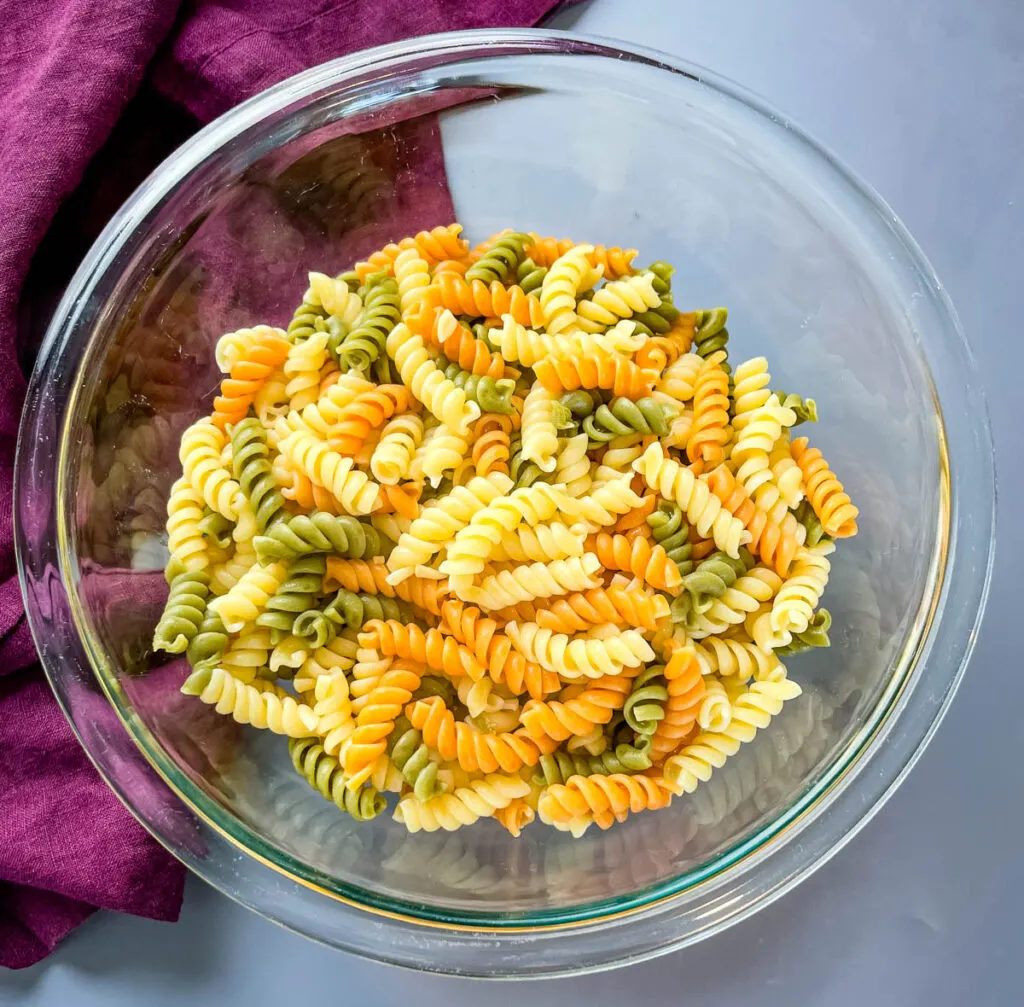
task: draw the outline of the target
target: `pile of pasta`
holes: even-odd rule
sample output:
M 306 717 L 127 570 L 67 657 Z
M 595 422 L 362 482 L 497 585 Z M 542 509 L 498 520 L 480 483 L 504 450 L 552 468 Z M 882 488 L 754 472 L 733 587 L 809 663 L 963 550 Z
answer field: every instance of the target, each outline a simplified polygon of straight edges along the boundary
M 293 766 L 326 798 L 361 821 L 378 815 L 395 793 L 394 818 L 412 831 L 458 828 L 491 817 L 515 836 L 534 818 L 577 836 L 693 791 L 799 693 L 781 658 L 828 642 L 829 613 L 819 607 L 836 539 L 855 534 L 857 510 L 824 459 L 794 428 L 817 418 L 815 401 L 773 389 L 763 356 L 730 366 L 726 310 L 682 311 L 673 302 L 671 265 L 633 266 L 637 252 L 505 230 L 472 248 L 453 224 L 392 243 L 337 277 L 315 273 L 287 329 L 259 326 L 222 336 L 215 357 L 225 377 L 212 411 L 181 436 L 182 471 L 168 502 L 169 598 L 153 647 L 187 656 L 193 670 L 182 689 L 237 721 L 286 736 Z

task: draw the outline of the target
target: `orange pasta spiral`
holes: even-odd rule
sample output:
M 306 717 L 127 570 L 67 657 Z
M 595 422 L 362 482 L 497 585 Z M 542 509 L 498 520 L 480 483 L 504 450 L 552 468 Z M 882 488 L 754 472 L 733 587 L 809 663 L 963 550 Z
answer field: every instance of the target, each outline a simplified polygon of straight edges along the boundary
M 392 598 L 397 597 L 436 616 L 441 613 L 441 602 L 447 587 L 447 581 L 410 577 L 394 585 L 388 583 L 387 578 L 389 571 L 384 560 L 378 557 L 370 561 L 360 560 L 349 560 L 333 556 L 327 556 L 324 584 L 326 591 L 341 587 L 349 591 L 379 594 Z
M 475 682 L 484 676 L 484 668 L 469 649 L 461 644 L 453 637 L 433 628 L 424 631 L 414 624 L 403 624 L 394 620 L 371 620 L 365 623 L 359 638 L 360 647 L 379 650 L 381 654 L 419 661 L 454 678 L 469 675 Z
M 474 374 L 499 379 L 505 375 L 505 364 L 500 354 L 493 353 L 483 341 L 476 338 L 465 326 L 460 324 L 448 308 L 433 308 L 433 321 L 426 328 L 426 342 L 440 349 L 445 356 L 461 368 Z
M 227 426 L 238 422 L 245 417 L 257 393 L 275 369 L 283 364 L 292 345 L 279 330 L 268 329 L 262 331 L 231 368 L 230 375 L 221 382 L 221 395 L 215 399 L 212 417 L 213 423 L 223 430 Z
M 513 425 L 512 417 L 498 414 L 486 413 L 478 420 L 474 428 L 474 440 L 471 458 L 478 475 L 485 476 L 493 472 L 500 472 L 507 475 L 509 471 L 510 445 L 510 435 Z
M 653 336 L 639 349 L 634 357 L 634 361 L 643 368 L 656 369 L 659 373 L 672 364 L 682 355 L 690 351 L 695 333 L 696 313 L 679 313 L 664 336 Z
M 632 262 L 637 254 L 637 250 L 595 245 L 586 257 L 592 267 L 603 267 L 603 275 L 606 279 L 613 280 L 629 274 L 632 270 Z M 526 255 L 539 266 L 549 267 L 560 257 L 575 247 L 577 243 L 570 239 L 557 239 L 550 237 L 542 237 L 530 231 L 531 243 L 525 247 Z
M 543 324 L 543 312 L 539 300 L 515 285 L 506 287 L 496 280 L 489 285 L 480 280 L 466 281 L 464 277 L 453 272 L 436 273 L 423 301 L 424 306 L 446 308 L 455 314 L 481 315 L 491 317 L 499 317 L 509 313 L 518 324 L 536 327 Z
M 653 387 L 653 374 L 644 371 L 631 361 L 620 355 L 566 351 L 551 356 L 537 362 L 534 369 L 538 381 L 551 395 L 582 388 L 591 389 L 596 388 L 612 390 L 615 395 L 636 400 L 650 395 Z
M 431 264 L 450 259 L 458 259 L 465 255 L 468 250 L 468 242 L 458 237 L 462 230 L 461 225 L 454 224 L 436 227 L 429 231 L 422 231 L 411 237 L 403 238 L 400 242 L 389 244 L 363 261 L 356 263 L 355 270 L 361 281 L 373 273 L 382 271 L 393 273 L 395 260 L 401 252 L 413 248 L 417 249 L 421 257 Z
M 380 485 L 380 505 L 378 509 L 380 513 L 397 513 L 410 519 L 419 517 L 420 509 L 418 501 L 422 487 L 412 484 L 403 485 Z
M 533 821 L 535 817 L 534 809 L 528 804 L 525 798 L 515 798 L 505 808 L 497 809 L 494 813 L 493 818 L 514 837 L 518 837 L 523 829 Z
M 753 501 L 730 471 L 722 464 L 707 477 L 709 486 L 722 505 L 743 523 L 752 536 L 749 546 L 769 566 L 773 567 L 780 576 L 786 576 L 799 545 L 792 527 L 783 528 L 765 512 L 756 507 Z
M 386 739 L 393 729 L 395 721 L 418 687 L 424 672 L 424 665 L 411 661 L 395 660 L 383 674 L 368 695 L 356 719 L 356 725 L 344 748 L 344 764 L 346 773 L 351 774 L 347 784 L 350 790 L 357 788 L 369 777 L 375 760 L 386 751 Z
M 646 529 L 646 518 L 653 512 L 658 501 L 657 496 L 652 493 L 645 495 L 641 505 L 632 509 L 618 519 L 613 530 L 617 533 L 625 533 L 637 528 Z M 646 485 L 641 477 L 635 477 L 630 487 L 636 492 L 642 492 Z
M 665 717 L 659 722 L 652 739 L 651 752 L 652 758 L 658 759 L 671 753 L 679 747 L 694 727 L 706 689 L 694 648 L 690 643 L 676 649 L 667 662 L 664 669 L 668 698 L 664 705 Z
M 536 740 L 549 739 L 554 742 L 561 742 L 572 736 L 584 736 L 590 733 L 596 725 L 608 724 L 614 712 L 622 708 L 631 689 L 633 674 L 606 675 L 594 680 L 575 697 L 564 701 L 557 700 L 549 701 L 529 700 L 520 714 L 520 720 L 528 734 Z
M 439 753 L 442 759 L 457 761 L 466 772 L 514 772 L 525 766 L 535 766 L 541 753 L 540 746 L 522 732 L 508 733 L 485 733 L 470 724 L 458 722 L 439 695 L 409 703 L 405 711 L 413 727 L 421 731 L 426 745 Z
M 587 537 L 586 550 L 597 555 L 604 569 L 626 571 L 655 588 L 677 594 L 681 590 L 682 578 L 679 569 L 660 545 L 653 545 L 642 535 L 612 535 L 603 532 Z
M 835 474 L 829 467 L 819 449 L 808 447 L 807 437 L 800 437 L 791 443 L 791 455 L 799 466 L 803 475 L 806 495 L 825 532 L 834 538 L 850 537 L 857 533 L 857 518 L 859 510 L 852 502 Z
M 638 585 L 626 586 L 613 585 L 607 588 L 597 588 L 564 597 L 537 611 L 535 620 L 539 626 L 557 633 L 572 633 L 590 630 L 595 624 L 624 623 L 632 627 L 654 630 L 659 620 L 670 614 L 668 603 L 661 594 L 647 595 Z
M 613 821 L 633 812 L 666 807 L 671 802 L 671 794 L 657 779 L 641 775 L 611 774 L 612 775 L 573 776 L 564 784 L 556 784 L 546 788 L 538 803 L 538 813 L 542 821 L 554 824 L 566 824 L 590 815 L 601 828 L 608 828 Z
M 562 687 L 558 675 L 529 661 L 513 647 L 511 640 L 499 631 L 496 620 L 484 617 L 478 608 L 466 605 L 457 599 L 450 599 L 442 605 L 442 614 L 445 625 L 454 637 L 468 647 L 495 683 L 504 683 L 513 694 L 520 695 L 525 692 L 535 699 L 542 699 Z
M 333 450 L 346 455 L 355 455 L 360 451 L 370 431 L 381 427 L 385 421 L 396 413 L 408 410 L 418 411 L 421 406 L 404 385 L 381 385 L 371 390 L 360 393 L 347 405 L 341 409 L 339 417 L 329 430 L 328 443 Z
M 729 408 L 728 376 L 721 366 L 725 354 L 720 351 L 706 360 L 699 371 L 694 388 L 694 407 L 692 424 L 686 447 L 687 455 L 691 462 L 699 461 L 710 467 L 721 463 L 724 458 L 724 447 L 728 440 Z

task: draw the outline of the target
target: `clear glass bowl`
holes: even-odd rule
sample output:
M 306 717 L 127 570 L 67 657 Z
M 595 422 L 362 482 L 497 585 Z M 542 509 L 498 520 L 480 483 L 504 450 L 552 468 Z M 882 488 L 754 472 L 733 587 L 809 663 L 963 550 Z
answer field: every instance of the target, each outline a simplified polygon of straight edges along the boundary
M 994 465 L 983 395 L 953 309 L 918 248 L 886 205 L 800 130 L 728 81 L 664 55 L 550 31 L 493 31 L 434 36 L 369 51 L 313 69 L 254 98 L 206 128 L 160 167 L 114 218 L 81 266 L 57 312 L 31 380 L 18 453 L 17 540 L 28 614 L 49 680 L 85 747 L 110 784 L 147 828 L 200 876 L 245 905 L 308 936 L 370 957 L 424 969 L 481 976 L 565 974 L 634 961 L 700 939 L 772 901 L 834 853 L 898 785 L 942 717 L 965 666 L 982 609 L 993 550 Z M 162 527 L 181 429 L 209 407 L 218 378 L 212 352 L 218 334 L 249 323 L 285 323 L 311 268 L 332 272 L 409 230 L 447 222 L 455 216 L 477 240 L 505 225 L 633 248 L 676 264 L 677 304 L 730 307 L 733 359 L 765 353 L 778 386 L 816 397 L 823 418 L 812 433 L 862 509 L 861 534 L 840 548 L 825 601 L 834 616 L 832 649 L 794 658 L 789 668 L 806 693 L 692 797 L 577 841 L 537 825 L 516 842 L 490 821 L 455 834 L 409 835 L 386 814 L 366 826 L 345 818 L 292 772 L 282 740 L 236 725 L 176 691 L 186 669 L 154 659 L 147 644 L 164 599 Z

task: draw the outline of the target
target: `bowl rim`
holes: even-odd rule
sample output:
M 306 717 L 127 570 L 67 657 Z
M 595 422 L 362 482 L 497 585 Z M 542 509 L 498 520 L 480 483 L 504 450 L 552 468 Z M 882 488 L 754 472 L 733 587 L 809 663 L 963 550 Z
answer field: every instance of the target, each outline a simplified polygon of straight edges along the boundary
M 114 266 L 118 254 L 149 213 L 196 167 L 248 128 L 327 87 L 341 88 L 354 76 L 387 64 L 424 56 L 443 64 L 446 57 L 463 57 L 472 52 L 489 59 L 516 53 L 557 53 L 623 57 L 685 76 L 738 102 L 790 132 L 885 219 L 908 255 L 906 265 L 927 280 L 935 302 L 957 343 L 941 349 L 958 354 L 975 401 L 984 402 L 972 356 L 951 303 L 921 250 L 883 200 L 828 150 L 767 103 L 740 86 L 690 62 L 648 48 L 587 35 L 543 29 L 480 29 L 421 37 L 366 50 L 310 68 L 258 94 L 211 122 L 166 159 L 115 214 L 78 269 L 55 313 L 39 353 L 23 412 L 16 459 L 15 513 L 18 571 L 29 621 L 48 679 L 73 729 L 102 776 L 144 826 L 177 857 L 215 886 L 195 858 L 185 857 L 132 806 L 110 767 L 100 761 L 83 739 L 56 666 L 42 641 L 49 628 L 35 606 L 29 574 L 39 573 L 19 507 L 31 456 L 26 448 L 52 368 L 64 352 L 90 291 Z M 931 621 L 948 600 L 952 579 L 944 576 L 965 536 L 956 524 L 955 479 L 946 492 L 948 540 L 942 553 L 931 608 L 905 672 L 873 710 L 873 723 L 833 761 L 843 764 L 839 771 L 823 773 L 822 784 L 740 845 L 733 858 L 686 888 L 631 904 L 604 918 L 590 915 L 524 927 L 521 920 L 495 926 L 482 917 L 460 923 L 400 913 L 400 920 L 443 927 L 450 940 L 452 929 L 493 930 L 496 939 L 586 927 L 628 916 L 635 922 L 712 879 L 744 875 L 791 846 L 791 839 L 819 820 L 877 755 L 880 735 L 888 735 L 911 697 L 904 687 L 921 674 L 941 624 Z M 975 541 L 989 528 L 987 555 L 967 590 L 968 631 L 943 680 L 941 699 L 923 733 L 886 776 L 887 781 L 828 844 L 802 865 L 793 865 L 777 883 L 699 929 L 652 947 L 587 965 L 544 970 L 546 976 L 623 964 L 689 943 L 744 918 L 774 900 L 829 859 L 879 810 L 923 752 L 946 712 L 964 672 L 984 610 L 994 555 L 995 473 L 987 407 L 973 412 L 975 439 L 988 448 L 978 458 L 982 489 L 991 488 L 991 507 L 986 515 L 972 514 Z M 128 722 L 124 723 L 135 745 L 177 797 L 226 841 L 293 881 L 340 900 L 356 912 L 391 913 L 356 899 L 350 900 L 261 857 L 256 851 L 218 827 L 153 759 Z M 103 657 L 94 654 L 80 625 L 77 639 L 89 651 L 91 668 L 105 690 L 110 676 L 99 673 Z M 67 550 L 58 549 L 62 591 L 77 579 L 66 563 Z M 243 892 L 224 892 L 278 923 L 272 909 L 247 902 Z M 384 948 L 378 957 L 400 964 L 408 963 Z M 947 443 L 940 415 L 940 455 Z M 67 591 L 73 616 L 78 591 Z

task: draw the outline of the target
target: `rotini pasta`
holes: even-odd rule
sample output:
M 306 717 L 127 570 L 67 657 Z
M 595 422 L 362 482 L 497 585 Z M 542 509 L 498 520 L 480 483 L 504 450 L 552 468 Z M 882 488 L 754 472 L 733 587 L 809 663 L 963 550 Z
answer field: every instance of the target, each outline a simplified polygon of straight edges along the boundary
M 790 431 L 818 417 L 816 401 L 774 389 L 764 356 L 729 366 L 727 309 L 681 310 L 666 261 L 634 269 L 635 250 L 554 239 L 506 227 L 472 249 L 456 223 L 394 241 L 341 274 L 313 273 L 286 330 L 257 325 L 221 335 L 213 352 L 223 380 L 210 414 L 184 430 L 178 447 L 182 470 L 167 498 L 168 601 L 153 634 L 153 649 L 185 656 L 193 670 L 181 688 L 224 715 L 287 736 L 291 763 L 320 795 L 359 822 L 373 819 L 393 800 L 395 819 L 412 832 L 456 829 L 490 816 L 512 837 L 539 821 L 577 836 L 692 791 L 799 692 L 780 659 L 829 644 L 830 614 L 820 606 L 838 539 L 856 533 L 858 510 L 816 448 Z M 172 424 L 158 417 L 159 431 L 122 441 L 103 492 L 126 483 L 130 449 L 155 466 Z M 162 499 L 147 486 L 131 519 L 132 544 L 150 538 Z M 492 872 L 473 881 L 481 891 L 501 881 Z

